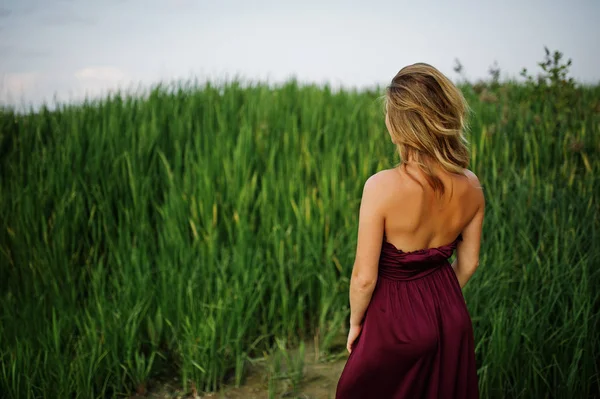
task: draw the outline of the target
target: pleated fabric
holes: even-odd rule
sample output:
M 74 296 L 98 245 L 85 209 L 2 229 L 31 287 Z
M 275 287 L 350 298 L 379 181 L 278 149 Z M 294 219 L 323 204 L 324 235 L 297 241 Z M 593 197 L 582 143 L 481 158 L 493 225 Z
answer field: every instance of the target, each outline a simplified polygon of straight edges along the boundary
M 378 280 L 364 318 L 361 334 L 355 342 L 337 386 L 336 399 L 392 399 L 442 398 L 470 399 L 479 398 L 472 324 L 458 280 L 448 260 L 461 239 L 460 235 L 454 242 L 440 247 L 407 252 L 398 249 L 384 238 L 379 264 Z

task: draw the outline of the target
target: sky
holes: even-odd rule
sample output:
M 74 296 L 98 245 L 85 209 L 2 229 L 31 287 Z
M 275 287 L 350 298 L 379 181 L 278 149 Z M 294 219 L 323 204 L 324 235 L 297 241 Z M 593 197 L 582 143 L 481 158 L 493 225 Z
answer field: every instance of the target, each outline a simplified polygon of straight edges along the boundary
M 315 0 L 280 1 L 251 0 L 0 0 L 0 105 L 26 106 L 32 104 L 79 101 L 86 96 L 95 97 L 117 88 L 133 91 L 156 83 L 192 79 L 223 82 L 237 77 L 247 81 L 281 82 L 294 77 L 302 82 L 361 88 L 387 84 L 403 66 L 417 62 L 428 62 L 456 81 L 460 77 L 452 70 L 457 58 L 463 66 L 466 78 L 472 81 L 487 77 L 490 65 L 497 61 L 503 79 L 518 78 L 523 66 L 534 72 L 540 71 L 537 63 L 544 58 L 544 45 L 572 59 L 571 76 L 582 83 L 599 83 L 600 76 L 600 0 L 523 0 L 485 1 L 399 0 L 341 1 Z

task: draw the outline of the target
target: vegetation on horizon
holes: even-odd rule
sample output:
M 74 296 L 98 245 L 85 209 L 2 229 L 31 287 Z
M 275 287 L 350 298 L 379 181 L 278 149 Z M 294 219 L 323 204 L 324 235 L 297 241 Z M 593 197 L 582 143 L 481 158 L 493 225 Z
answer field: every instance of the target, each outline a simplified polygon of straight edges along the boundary
M 165 376 L 178 376 L 186 389 L 215 390 L 224 383 L 241 384 L 250 360 L 267 354 L 293 365 L 292 384 L 300 384 L 302 364 L 283 350 L 312 340 L 324 360 L 345 350 L 336 340 L 347 329 L 349 277 L 355 249 L 358 208 L 363 184 L 370 175 L 397 162 L 395 150 L 387 138 L 378 91 L 338 91 L 291 81 L 280 87 L 238 84 L 158 87 L 145 98 L 114 94 L 102 100 L 26 114 L 0 110 L 0 392 L 11 398 L 103 398 L 145 392 Z M 474 325 L 481 396 L 496 398 L 592 398 L 600 392 L 599 366 L 596 356 L 600 351 L 600 295 L 596 289 L 600 282 L 600 202 L 600 87 L 581 87 L 568 78 L 568 64 L 548 51 L 542 79 L 532 77 L 523 83 L 491 81 L 460 85 L 473 111 L 470 123 L 471 169 L 480 177 L 487 199 L 480 267 L 464 292 Z

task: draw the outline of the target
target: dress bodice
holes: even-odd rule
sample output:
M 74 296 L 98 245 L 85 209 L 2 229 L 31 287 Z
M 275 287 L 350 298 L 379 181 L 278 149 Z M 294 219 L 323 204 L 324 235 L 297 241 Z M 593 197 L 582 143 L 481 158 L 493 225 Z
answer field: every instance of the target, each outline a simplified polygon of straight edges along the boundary
M 423 249 L 406 252 L 397 248 L 391 243 L 387 241 L 385 235 L 384 236 L 379 262 L 379 276 L 388 279 L 402 281 L 417 279 L 429 274 L 448 262 L 448 258 L 452 255 L 458 244 L 462 239 L 462 235 L 459 235 L 453 242 L 439 247 Z

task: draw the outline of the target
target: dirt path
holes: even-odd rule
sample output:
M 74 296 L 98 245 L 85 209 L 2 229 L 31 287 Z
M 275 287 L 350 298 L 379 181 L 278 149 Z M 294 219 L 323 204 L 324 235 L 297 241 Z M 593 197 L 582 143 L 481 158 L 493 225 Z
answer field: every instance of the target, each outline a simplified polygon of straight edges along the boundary
M 346 362 L 347 357 L 345 353 L 327 358 L 316 359 L 313 346 L 306 345 L 302 366 L 291 366 L 295 373 L 284 363 L 274 366 L 275 359 L 266 359 L 257 361 L 254 365 L 249 366 L 248 373 L 243 385 L 238 388 L 228 385 L 218 392 L 210 393 L 183 392 L 180 385 L 175 381 L 167 384 L 143 397 L 137 396 L 130 397 L 129 399 L 151 398 L 158 399 L 186 399 L 190 398 L 199 399 L 209 398 L 220 399 L 263 399 L 280 398 L 325 399 L 334 398 L 336 386 L 340 375 Z M 292 362 L 298 361 L 299 357 L 296 351 L 289 351 Z

